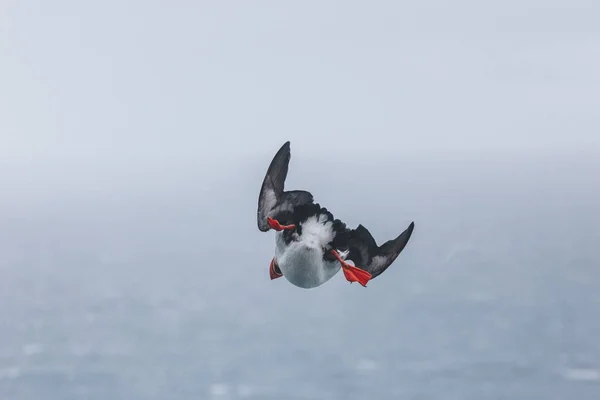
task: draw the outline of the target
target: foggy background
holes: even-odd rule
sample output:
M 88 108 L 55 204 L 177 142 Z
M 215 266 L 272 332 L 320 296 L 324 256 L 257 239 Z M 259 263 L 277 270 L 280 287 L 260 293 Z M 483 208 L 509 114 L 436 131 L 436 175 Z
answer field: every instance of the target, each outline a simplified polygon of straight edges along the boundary
M 47 399 L 561 399 L 593 400 L 600 398 L 600 82 L 600 4 L 595 1 L 546 1 L 296 2 L 110 1 L 99 2 L 6 0 L 0 4 L 0 400 Z M 415 220 L 415 231 L 406 249 L 387 271 L 364 288 L 346 283 L 341 274 L 315 290 L 301 290 L 283 280 L 269 281 L 268 268 L 274 250 L 274 234 L 256 230 L 257 197 L 264 174 L 276 150 L 290 139 L 293 153 L 286 188 L 310 190 L 319 202 L 352 227 L 364 223 L 380 244 L 398 234 Z

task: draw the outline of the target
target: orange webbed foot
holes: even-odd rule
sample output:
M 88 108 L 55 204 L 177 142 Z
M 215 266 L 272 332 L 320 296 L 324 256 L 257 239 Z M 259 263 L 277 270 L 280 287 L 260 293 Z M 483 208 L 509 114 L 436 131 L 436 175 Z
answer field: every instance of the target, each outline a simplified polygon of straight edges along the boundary
M 267 221 L 267 222 L 269 226 L 270 227 L 276 231 L 290 230 L 294 230 L 297 226 L 295 224 L 285 225 L 281 225 L 280 222 L 268 216 Z
M 344 261 L 339 254 L 334 248 L 331 252 L 334 256 L 340 263 L 345 277 L 349 282 L 358 282 L 365 288 L 372 275 L 368 272 L 350 264 Z

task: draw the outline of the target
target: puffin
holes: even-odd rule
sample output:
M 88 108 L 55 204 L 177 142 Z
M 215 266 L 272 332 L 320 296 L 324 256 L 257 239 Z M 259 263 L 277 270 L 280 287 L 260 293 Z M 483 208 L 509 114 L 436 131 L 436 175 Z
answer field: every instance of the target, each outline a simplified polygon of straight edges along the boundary
M 354 229 L 350 229 L 340 220 L 335 218 L 331 212 L 314 201 L 313 195 L 309 191 L 301 190 L 284 190 L 291 154 L 289 140 L 282 145 L 273 158 L 268 168 L 261 187 L 258 200 L 257 221 L 258 229 L 262 232 L 275 231 L 275 254 L 270 263 L 269 270 L 271 280 L 283 277 L 292 284 L 303 289 L 316 288 L 328 281 L 342 269 L 344 277 L 351 283 L 357 282 L 364 287 L 372 280 L 384 272 L 396 259 L 408 243 L 414 229 L 414 221 L 397 237 L 378 246 L 375 240 L 367 228 L 360 224 Z

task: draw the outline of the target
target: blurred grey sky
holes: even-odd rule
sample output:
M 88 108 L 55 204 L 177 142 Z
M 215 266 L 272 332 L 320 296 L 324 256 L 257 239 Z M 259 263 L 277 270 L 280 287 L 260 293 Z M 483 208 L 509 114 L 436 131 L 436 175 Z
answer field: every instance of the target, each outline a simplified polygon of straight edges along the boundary
M 113 165 L 116 172 L 122 165 L 169 165 L 190 160 L 208 165 L 222 157 L 270 157 L 285 140 L 292 140 L 295 155 L 315 150 L 323 153 L 334 149 L 375 162 L 382 153 L 395 154 L 422 152 L 512 150 L 530 151 L 597 149 L 600 144 L 600 5 L 596 0 L 449 1 L 396 2 L 318 1 L 297 2 L 119 1 L 106 0 L 101 2 L 4 0 L 0 8 L 0 157 L 5 168 L 57 171 L 63 166 Z

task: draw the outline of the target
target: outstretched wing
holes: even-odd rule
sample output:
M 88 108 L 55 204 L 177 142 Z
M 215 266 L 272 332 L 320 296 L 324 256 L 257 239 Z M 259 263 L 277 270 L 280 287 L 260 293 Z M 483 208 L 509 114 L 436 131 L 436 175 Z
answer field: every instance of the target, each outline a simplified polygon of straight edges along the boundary
M 372 275 L 371 279 L 375 278 L 386 270 L 395 260 L 407 244 L 412 234 L 414 227 L 414 222 L 411 222 L 407 229 L 396 238 L 388 241 L 379 247 L 370 233 L 364 226 L 360 225 L 354 230 L 349 231 L 348 246 L 349 255 L 345 258 L 352 260 L 356 266 L 368 272 Z
M 260 192 L 258 202 L 257 219 L 258 229 L 263 232 L 267 232 L 270 228 L 266 221 L 268 217 L 275 219 L 284 224 L 291 219 L 294 207 L 304 204 L 309 204 L 313 202 L 313 197 L 310 192 L 298 190 L 285 192 L 284 187 L 288 171 L 289 162 L 291 157 L 290 146 L 289 140 L 279 150 L 274 157 L 266 173 Z

